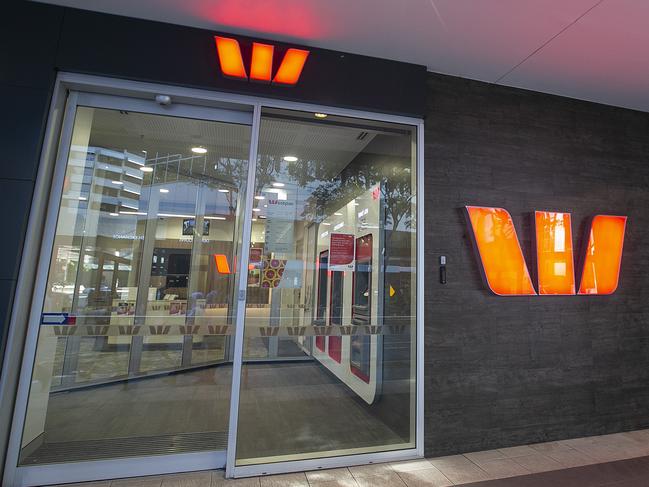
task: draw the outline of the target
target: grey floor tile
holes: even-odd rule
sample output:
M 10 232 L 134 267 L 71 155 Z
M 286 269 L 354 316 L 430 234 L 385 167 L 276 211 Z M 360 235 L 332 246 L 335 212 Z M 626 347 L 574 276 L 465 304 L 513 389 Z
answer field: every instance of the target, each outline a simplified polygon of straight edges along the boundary
M 513 459 L 509 458 L 500 458 L 482 462 L 479 465 L 481 469 L 485 471 L 490 478 L 497 479 L 529 474 L 530 472 L 520 465 Z
M 260 481 L 259 477 L 254 477 L 235 479 L 225 479 L 223 470 L 212 471 L 212 487 L 260 487 Z
M 168 475 L 164 476 L 162 480 L 162 487 L 211 487 L 212 481 L 212 473 L 208 471 L 206 472 L 198 472 L 178 474 Z
M 356 466 L 349 467 L 349 469 L 352 474 L 357 480 L 363 477 L 383 475 L 391 475 L 394 471 L 390 463 L 377 463 L 376 464 L 372 464 Z
M 291 473 L 287 474 L 275 475 L 260 477 L 260 483 L 261 487 L 308 487 L 308 482 L 305 473 Z
M 373 476 L 364 476 L 356 478 L 359 487 L 405 487 L 406 484 L 395 471 Z
M 427 459 L 421 459 L 409 460 L 405 461 L 395 462 L 390 463 L 390 468 L 398 473 L 414 471 L 418 470 L 429 469 L 433 466 Z
M 151 476 L 147 477 L 139 477 L 115 480 L 111 482 L 111 487 L 161 487 L 163 479 L 163 476 Z
M 478 465 L 486 461 L 490 461 L 492 460 L 506 458 L 505 454 L 499 450 L 487 450 L 485 451 L 473 452 L 463 454 L 467 458 Z
M 598 461 L 579 451 L 572 449 L 563 451 L 553 452 L 546 453 L 546 455 L 560 463 L 562 466 L 566 468 L 583 466 L 598 463 Z
M 525 456 L 515 457 L 514 461 L 532 473 L 544 472 L 564 468 L 561 464 L 555 460 L 539 453 Z
M 330 481 L 318 482 L 309 482 L 309 487 L 358 487 L 358 484 L 355 479 L 351 478 L 352 479 L 343 479 Z
M 351 473 L 347 468 L 336 468 L 332 469 L 309 471 L 305 472 L 309 484 L 313 484 L 315 482 L 327 482 L 336 481 L 355 480 Z
M 108 480 L 109 481 L 101 481 L 87 482 L 68 484 L 60 484 L 49 487 L 110 487 L 112 481 Z
M 430 459 L 428 460 L 447 477 L 451 481 L 455 484 L 457 484 L 487 480 L 490 478 L 487 473 L 467 458 L 462 455 L 456 455 L 452 456 L 442 457 Z
M 399 472 L 398 475 L 408 487 L 447 487 L 453 485 L 451 481 L 436 468 L 431 466 L 431 468 L 408 471 L 409 472 Z

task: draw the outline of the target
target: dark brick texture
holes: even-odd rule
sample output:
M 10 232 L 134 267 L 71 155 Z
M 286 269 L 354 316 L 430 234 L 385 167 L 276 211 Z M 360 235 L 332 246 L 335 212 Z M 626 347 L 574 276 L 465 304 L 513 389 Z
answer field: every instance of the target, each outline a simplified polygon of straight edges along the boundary
M 429 74 L 425 143 L 425 271 L 427 275 L 425 297 L 425 454 L 441 455 L 649 427 L 649 133 L 649 114 L 452 77 Z M 599 213 L 629 216 L 618 291 L 610 296 L 572 296 L 500 297 L 490 294 L 483 283 L 462 209 L 465 204 L 507 208 L 512 214 L 528 264 L 532 268 L 533 230 L 531 218 L 535 209 L 572 212 L 575 251 L 581 248 L 587 218 Z M 448 256 L 448 284 L 439 284 L 437 263 L 440 255 Z

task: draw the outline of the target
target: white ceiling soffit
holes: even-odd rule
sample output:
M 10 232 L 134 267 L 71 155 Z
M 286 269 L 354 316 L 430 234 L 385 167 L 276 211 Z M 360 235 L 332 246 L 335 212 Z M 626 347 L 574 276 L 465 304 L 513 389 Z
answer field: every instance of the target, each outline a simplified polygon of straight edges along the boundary
M 426 65 L 432 71 L 641 110 L 649 111 L 649 63 L 646 56 L 649 43 L 649 0 L 255 0 L 110 0 L 50 0 L 49 3 L 279 40 Z

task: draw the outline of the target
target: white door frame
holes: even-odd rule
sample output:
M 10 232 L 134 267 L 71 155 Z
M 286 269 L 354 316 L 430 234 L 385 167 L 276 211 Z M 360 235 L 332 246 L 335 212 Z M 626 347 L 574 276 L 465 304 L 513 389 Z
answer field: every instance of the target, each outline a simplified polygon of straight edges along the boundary
M 422 119 L 316 105 L 278 100 L 255 99 L 255 119 L 253 123 L 253 134 L 256 122 L 258 134 L 262 107 L 304 111 L 313 113 L 322 112 L 329 114 L 378 121 L 399 123 L 416 127 L 416 140 L 417 144 L 416 159 L 417 184 L 416 207 L 417 226 L 416 243 L 417 268 L 416 279 L 417 290 L 416 317 L 416 383 L 415 448 L 371 453 L 348 454 L 320 458 L 241 466 L 235 465 L 238 419 L 238 410 L 241 375 L 244 334 L 245 312 L 238 312 L 236 329 L 229 431 L 226 468 L 226 477 L 235 478 L 314 470 L 422 458 L 424 454 L 424 403 L 423 370 L 424 337 L 423 324 L 424 281 L 423 277 L 424 249 L 424 234 L 422 225 L 424 221 L 423 188 L 424 175 L 423 166 L 424 123 Z M 253 160 L 251 151 L 251 160 L 256 164 L 256 150 L 259 146 L 255 140 L 255 152 Z M 251 208 L 253 195 L 249 192 L 247 206 Z M 248 253 L 244 251 L 246 267 L 248 263 Z
M 42 276 L 35 280 L 27 326 L 27 336 L 7 455 L 3 485 L 42 485 L 161 473 L 221 468 L 225 466 L 225 450 L 127 458 L 29 466 L 18 466 L 22 436 L 40 328 L 40 317 L 46 289 L 48 274 L 55 236 L 59 210 L 77 108 L 84 106 L 98 108 L 156 114 L 165 116 L 189 118 L 252 125 L 252 106 L 242 105 L 243 111 L 237 111 L 232 104 L 222 107 L 175 103 L 167 106 L 161 106 L 151 99 L 128 97 L 121 94 L 116 96 L 103 93 L 94 93 L 90 90 L 79 91 L 70 89 L 66 83 L 60 83 L 58 88 L 66 91 L 60 95 L 67 98 L 64 116 L 60 127 L 61 135 L 58 145 L 58 154 L 53 162 L 54 170 L 46 212 L 43 219 L 45 223 L 35 276 Z M 45 196 L 34 194 L 34 203 Z
M 399 460 L 423 457 L 424 450 L 423 425 L 424 414 L 423 367 L 423 306 L 424 286 L 423 273 L 424 251 L 423 227 L 424 215 L 423 198 L 417 197 L 417 230 L 416 405 L 415 448 L 409 449 L 247 466 L 235 467 L 237 423 L 244 333 L 246 279 L 245 273 L 239 272 L 239 292 L 237 302 L 232 388 L 227 452 L 205 452 L 21 467 L 17 466 L 39 330 L 39 319 L 47 280 L 35 278 L 48 273 L 67 159 L 77 101 L 75 92 L 102 94 L 131 98 L 127 102 L 143 111 L 192 118 L 209 118 L 209 112 L 220 121 L 224 112 L 245 106 L 252 111 L 252 128 L 247 188 L 254 188 L 259 126 L 262 107 L 291 109 L 406 124 L 417 128 L 417 196 L 423 195 L 423 119 L 238 95 L 188 88 L 70 73 L 58 73 L 36 186 L 50 190 L 34 193 L 28 231 L 44 219 L 43 237 L 36 257 L 38 262 L 33 272 L 19 278 L 14 300 L 9 338 L 21 329 L 27 329 L 2 485 L 30 486 L 220 468 L 225 465 L 227 477 L 240 477 Z M 252 218 L 243 218 L 242 249 L 247 249 L 250 241 Z M 254 192 L 249 190 L 241 207 L 242 215 L 250 215 Z M 170 96 L 173 103 L 167 107 L 157 105 L 152 101 L 158 93 Z M 239 268 L 247 269 L 249 253 L 242 251 Z M 29 307 L 29 317 L 16 316 L 17 309 Z M 63 119 L 58 114 L 69 93 L 68 102 Z M 35 244 L 27 234 L 25 246 Z

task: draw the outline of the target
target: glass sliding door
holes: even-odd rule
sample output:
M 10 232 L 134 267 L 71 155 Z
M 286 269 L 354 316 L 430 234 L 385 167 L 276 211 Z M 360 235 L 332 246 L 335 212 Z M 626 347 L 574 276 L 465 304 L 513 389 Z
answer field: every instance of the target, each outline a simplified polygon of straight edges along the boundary
M 209 99 L 220 108 L 178 104 L 163 108 L 148 100 L 72 92 L 66 112 L 46 229 L 33 298 L 28 341 L 34 368 L 23 376 L 23 390 L 12 436 L 19 474 L 55 482 L 138 474 L 137 457 L 147 457 L 147 473 L 222 467 L 228 450 L 228 473 L 245 475 L 284 469 L 279 463 L 358 455 L 361 462 L 422 451 L 417 431 L 418 406 L 417 271 L 418 125 L 265 107 L 252 100 L 249 105 L 222 94 Z
M 231 336 L 236 322 L 236 286 L 243 217 L 240 207 L 245 195 L 251 137 L 252 113 L 203 109 L 204 117 L 183 116 L 182 106 L 173 107 L 175 116 L 148 113 L 129 108 L 136 102 L 112 98 L 111 108 L 79 104 L 74 114 L 70 147 L 63 147 L 65 173 L 48 273 L 39 277 L 47 282 L 42 302 L 36 355 L 22 437 L 19 465 L 25 466 L 148 455 L 226 450 L 231 386 Z
M 252 220 L 235 457 L 235 467 L 356 454 L 415 449 L 416 445 L 416 329 L 417 288 L 416 271 L 417 127 L 330 115 L 317 117 L 313 113 L 264 108 L 261 113 L 253 204 L 249 216 Z

